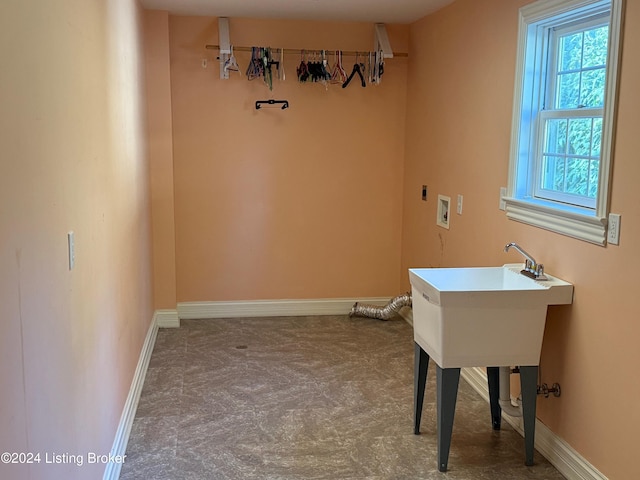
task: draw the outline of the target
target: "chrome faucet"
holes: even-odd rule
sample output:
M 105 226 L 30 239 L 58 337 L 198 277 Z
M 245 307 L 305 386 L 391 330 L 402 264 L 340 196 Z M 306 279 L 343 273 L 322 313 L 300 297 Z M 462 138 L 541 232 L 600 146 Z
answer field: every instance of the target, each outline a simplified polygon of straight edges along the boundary
M 520 253 L 525 259 L 524 269 L 520 271 L 522 274 L 534 279 L 539 280 L 547 280 L 547 278 L 544 274 L 544 268 L 543 264 L 538 264 L 532 256 L 525 251 L 518 245 L 514 242 L 511 242 L 504 247 L 504 251 L 508 252 L 512 247 Z

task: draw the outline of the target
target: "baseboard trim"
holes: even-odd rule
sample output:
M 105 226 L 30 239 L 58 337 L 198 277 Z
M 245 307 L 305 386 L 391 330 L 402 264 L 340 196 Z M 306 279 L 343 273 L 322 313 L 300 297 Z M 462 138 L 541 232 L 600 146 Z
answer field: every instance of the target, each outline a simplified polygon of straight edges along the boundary
M 388 297 L 360 298 L 301 299 L 297 300 L 267 300 L 233 301 L 195 302 L 183 302 L 177 304 L 177 312 L 179 319 L 233 318 L 244 317 L 300 316 L 311 315 L 343 315 L 349 313 L 355 302 L 377 305 L 386 305 L 393 296 Z
M 131 385 L 123 410 L 117 430 L 112 448 L 110 452 L 112 456 L 125 456 L 128 441 L 146 374 L 158 331 L 158 315 L 156 311 L 154 315 L 143 345 Z M 118 480 L 122 466 L 121 463 L 112 462 L 107 464 L 103 476 L 103 480 Z
M 403 307 L 399 312 L 400 317 L 401 317 L 408 323 L 412 326 L 413 326 L 413 317 L 412 308 L 410 307 Z
M 535 448 L 552 464 L 569 480 L 608 480 L 606 476 L 601 473 L 567 443 L 559 437 L 540 421 L 536 418 Z M 489 397 L 486 372 L 480 367 L 462 368 L 462 376 L 488 403 Z M 515 430 L 524 436 L 524 431 L 521 418 L 514 418 L 503 414 L 502 419 L 513 426 Z
M 160 328 L 180 328 L 180 319 L 178 315 L 178 311 L 174 309 L 173 310 L 168 309 L 164 310 L 156 310 L 155 315 L 157 326 Z

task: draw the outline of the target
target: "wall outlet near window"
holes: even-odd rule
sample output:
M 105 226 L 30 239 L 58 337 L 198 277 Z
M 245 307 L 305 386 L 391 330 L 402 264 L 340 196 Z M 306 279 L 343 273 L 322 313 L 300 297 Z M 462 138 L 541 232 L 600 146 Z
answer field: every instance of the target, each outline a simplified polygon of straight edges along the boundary
M 621 214 L 609 213 L 608 219 L 607 234 L 607 243 L 615 245 L 619 245 L 620 234 L 620 230 Z
M 437 220 L 436 222 L 438 226 L 449 229 L 450 215 L 450 206 L 451 200 L 449 196 L 438 195 Z

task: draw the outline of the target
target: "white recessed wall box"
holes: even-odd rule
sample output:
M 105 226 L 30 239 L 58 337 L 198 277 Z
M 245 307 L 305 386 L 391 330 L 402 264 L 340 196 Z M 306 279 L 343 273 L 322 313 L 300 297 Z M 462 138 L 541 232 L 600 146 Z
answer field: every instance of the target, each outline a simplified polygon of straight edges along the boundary
M 450 205 L 451 201 L 450 197 L 438 194 L 437 217 L 437 225 L 447 229 L 449 229 L 450 219 Z

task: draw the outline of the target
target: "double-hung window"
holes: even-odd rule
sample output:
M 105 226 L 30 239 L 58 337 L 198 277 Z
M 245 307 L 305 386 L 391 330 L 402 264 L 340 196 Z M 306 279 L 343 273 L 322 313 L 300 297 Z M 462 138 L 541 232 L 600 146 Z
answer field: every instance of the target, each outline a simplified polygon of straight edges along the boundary
M 506 199 L 508 218 L 520 221 L 598 244 L 605 244 L 615 111 L 619 47 L 623 0 L 540 0 L 520 9 L 518 51 L 508 195 Z

